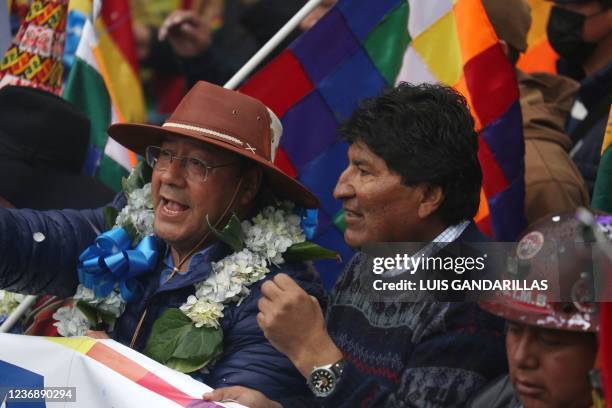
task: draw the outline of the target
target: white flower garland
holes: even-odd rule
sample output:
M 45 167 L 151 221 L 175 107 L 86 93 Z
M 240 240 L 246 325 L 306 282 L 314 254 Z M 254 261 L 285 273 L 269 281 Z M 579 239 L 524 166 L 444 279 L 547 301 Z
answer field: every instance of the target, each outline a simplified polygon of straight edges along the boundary
M 127 194 L 127 204 L 119 213 L 115 222 L 115 227 L 122 227 L 131 223 L 138 233 L 142 237 L 154 234 L 154 212 L 151 193 L 151 183 L 147 183 L 142 188 L 134 190 Z
M 83 336 L 91 327 L 89 321 L 76 305 L 79 300 L 84 302 L 101 311 L 119 317 L 125 309 L 126 302 L 122 299 L 118 286 L 105 298 L 96 298 L 93 291 L 79 283 L 76 294 L 72 297 L 76 300 L 74 305 L 61 307 L 52 315 L 57 322 L 53 324 L 58 328 L 58 333 L 64 337 Z M 123 227 L 132 224 L 140 236 L 153 235 L 154 212 L 151 195 L 151 183 L 147 183 L 142 188 L 134 190 L 127 194 L 127 205 L 118 213 L 114 227 Z
M 291 246 L 305 241 L 305 236 L 300 225 L 300 217 L 291 213 L 294 204 L 286 200 L 277 208 L 271 206 L 267 207 L 250 221 L 243 221 L 241 225 L 244 235 L 245 248 L 213 263 L 211 273 L 207 279 L 195 285 L 195 295 L 190 295 L 180 309 L 183 313 L 193 321 L 196 327 L 204 327 L 218 328 L 223 314 L 224 305 L 233 302 L 241 302 L 250 292 L 249 286 L 263 279 L 269 271 L 269 265 L 281 265 L 284 261 L 282 255 Z M 122 227 L 131 223 L 141 236 L 153 235 L 154 214 L 151 197 L 151 184 L 147 183 L 142 189 L 136 189 L 127 195 L 127 205 L 121 210 L 116 219 L 115 226 Z M 90 328 L 89 322 L 83 313 L 76 306 L 76 301 L 74 306 L 61 307 L 53 316 L 58 322 L 54 323 L 61 335 L 67 337 L 84 335 Z M 100 310 L 119 317 L 125 309 L 125 301 L 121 298 L 118 288 L 105 298 L 101 299 L 95 298 L 94 292 L 79 284 L 74 298 L 85 302 Z
M 245 238 L 245 248 L 239 252 L 234 253 L 217 262 L 213 262 L 211 273 L 207 279 L 195 285 L 196 289 L 195 296 L 191 295 L 179 309 L 193 321 L 196 327 L 204 327 L 219 328 L 219 322 L 223 315 L 224 304 L 235 302 L 239 304 L 250 292 L 249 286 L 263 279 L 269 271 L 269 264 L 279 265 L 284 262 L 282 255 L 288 248 L 295 244 L 304 242 L 306 238 L 300 226 L 300 217 L 291 213 L 294 204 L 288 202 L 283 202 L 280 208 L 267 207 L 250 221 L 243 221 L 241 225 Z

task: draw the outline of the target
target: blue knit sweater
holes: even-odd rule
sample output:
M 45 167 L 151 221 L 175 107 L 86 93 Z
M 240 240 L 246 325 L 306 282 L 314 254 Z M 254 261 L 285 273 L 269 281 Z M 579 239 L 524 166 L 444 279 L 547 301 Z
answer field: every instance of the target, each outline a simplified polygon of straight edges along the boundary
M 342 376 L 333 393 L 319 402 L 322 407 L 446 407 L 463 406 L 470 396 L 490 380 L 507 371 L 503 332 L 503 320 L 488 314 L 471 302 L 438 302 L 420 303 L 398 302 L 373 302 L 365 281 L 360 280 L 360 271 L 364 270 L 365 255 L 358 252 L 335 287 L 327 313 L 327 328 L 333 340 L 342 351 L 346 362 Z M 458 239 L 464 242 L 480 242 L 485 239 L 472 223 Z

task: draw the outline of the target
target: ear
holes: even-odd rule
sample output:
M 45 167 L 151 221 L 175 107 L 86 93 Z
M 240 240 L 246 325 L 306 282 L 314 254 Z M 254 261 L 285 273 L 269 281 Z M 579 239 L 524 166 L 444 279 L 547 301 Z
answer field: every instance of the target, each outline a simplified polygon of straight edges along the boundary
M 243 183 L 241 188 L 242 192 L 239 201 L 240 205 L 244 207 L 249 205 L 255 198 L 260 188 L 263 176 L 263 170 L 258 166 L 253 166 L 244 172 L 243 177 Z
M 421 185 L 421 200 L 418 207 L 418 213 L 419 218 L 423 219 L 427 218 L 437 211 L 437 210 L 441 205 L 444 200 L 444 194 L 441 186 Z

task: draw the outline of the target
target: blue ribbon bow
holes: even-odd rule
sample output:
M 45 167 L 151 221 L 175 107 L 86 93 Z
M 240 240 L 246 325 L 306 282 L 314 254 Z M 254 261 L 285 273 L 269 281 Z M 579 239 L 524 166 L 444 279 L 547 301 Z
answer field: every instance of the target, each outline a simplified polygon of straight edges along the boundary
M 143 286 L 134 278 L 153 269 L 156 264 L 158 256 L 156 237 L 146 235 L 134 249 L 130 249 L 131 245 L 131 240 L 124 228 L 114 228 L 98 236 L 95 240 L 94 244 L 90 246 L 80 255 L 77 269 L 79 280 L 85 287 L 93 291 L 97 298 L 104 298 L 112 292 L 116 284 L 119 284 L 121 296 L 127 302 L 134 300 L 142 296 Z

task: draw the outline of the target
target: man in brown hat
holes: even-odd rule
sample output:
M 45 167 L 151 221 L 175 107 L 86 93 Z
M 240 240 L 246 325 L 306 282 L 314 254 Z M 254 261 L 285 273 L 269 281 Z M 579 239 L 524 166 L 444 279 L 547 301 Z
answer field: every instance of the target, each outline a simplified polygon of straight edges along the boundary
M 238 253 L 219 239 L 213 229 L 222 230 L 232 213 L 246 221 L 276 199 L 287 199 L 306 208 L 317 207 L 317 199 L 307 189 L 274 166 L 273 159 L 282 131 L 280 123 L 271 111 L 256 99 L 204 82 L 198 82 L 188 93 L 168 120 L 161 126 L 115 124 L 108 133 L 121 144 L 144 156 L 152 169 L 151 190 L 155 236 L 163 241 L 159 259 L 151 270 L 136 279 L 143 289 L 141 295 L 128 302 L 109 336 L 142 352 L 155 329 L 154 323 L 170 308 L 179 308 L 197 324 L 199 317 L 205 325 L 213 310 L 218 316 L 216 323 L 223 331 L 223 352 L 206 372 L 197 372 L 198 377 L 213 388 L 238 385 L 258 390 L 269 398 L 290 406 L 310 395 L 305 383 L 291 361 L 268 343 L 256 321 L 261 282 L 281 272 L 288 274 L 308 293 L 319 296 L 321 288 L 317 277 L 301 262 L 285 262 L 280 256 L 293 241 L 279 249 L 280 242 L 288 238 L 273 235 L 254 243 L 245 239 L 246 248 Z M 0 209 L 0 288 L 31 293 L 73 294 L 77 286 L 77 264 L 80 254 L 104 228 L 103 209 L 76 211 L 69 210 L 40 212 Z M 253 279 L 248 287 L 241 284 L 243 275 L 223 275 L 219 267 L 248 252 L 255 253 L 255 243 L 275 253 L 273 261 L 263 262 L 267 276 Z M 299 229 L 299 218 L 292 214 L 282 227 Z M 112 204 L 117 210 L 125 206 L 126 198 L 120 194 Z M 241 272 L 250 275 L 257 266 L 248 262 Z M 203 295 L 202 282 L 210 282 L 208 295 Z M 242 268 L 240 262 L 229 266 L 235 269 Z

